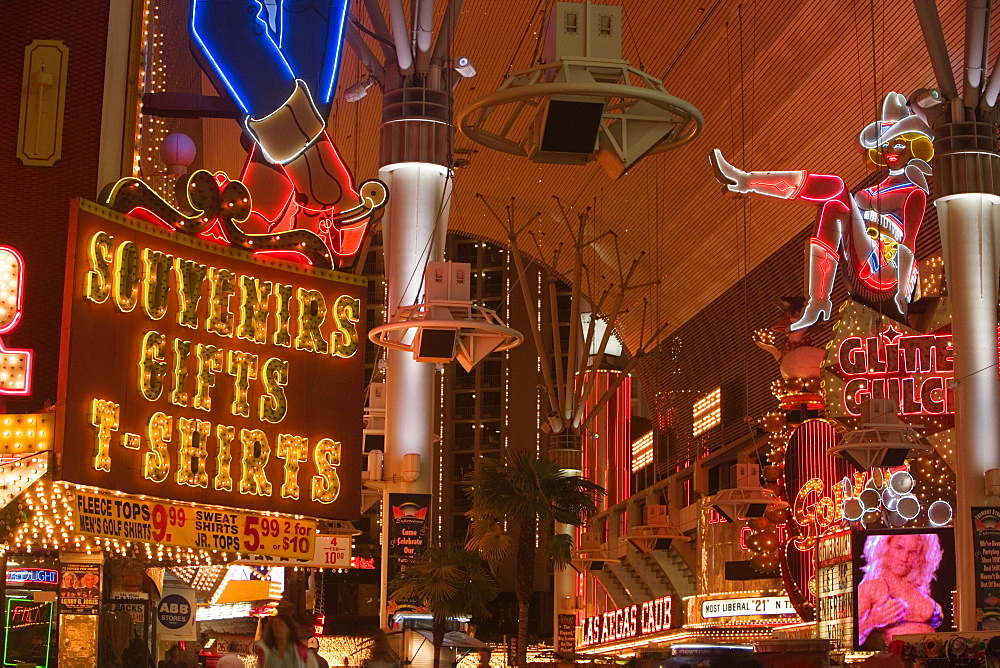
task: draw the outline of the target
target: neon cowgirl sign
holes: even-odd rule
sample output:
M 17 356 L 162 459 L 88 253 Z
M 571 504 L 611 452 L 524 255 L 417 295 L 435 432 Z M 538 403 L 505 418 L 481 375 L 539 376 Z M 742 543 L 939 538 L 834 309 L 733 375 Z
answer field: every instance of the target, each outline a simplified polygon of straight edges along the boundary
M 584 618 L 580 624 L 581 636 L 579 648 L 597 644 L 640 637 L 670 629 L 672 625 L 672 597 L 666 596 L 639 604 L 621 608 L 598 615 Z
M 889 399 L 898 402 L 900 415 L 931 415 L 952 414 L 954 401 L 949 384 L 953 376 L 953 354 L 950 334 L 905 335 L 891 327 L 872 337 L 849 337 L 843 340 L 838 351 L 838 363 L 840 374 L 845 380 L 843 392 L 843 405 L 848 414 L 859 417 L 861 402 L 868 398 Z

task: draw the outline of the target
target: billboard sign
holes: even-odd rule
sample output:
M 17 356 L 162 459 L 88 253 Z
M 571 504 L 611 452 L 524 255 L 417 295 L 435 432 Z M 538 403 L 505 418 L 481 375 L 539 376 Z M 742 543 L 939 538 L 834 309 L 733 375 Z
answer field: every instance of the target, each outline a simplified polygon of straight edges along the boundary
M 429 515 L 430 507 L 430 495 L 416 494 L 389 494 L 390 514 L 389 520 L 388 577 L 390 581 L 400 573 L 407 563 L 421 554 L 428 545 L 430 521 Z
M 665 596 L 582 619 L 579 648 L 610 642 L 642 637 L 671 629 L 673 622 L 673 600 L 671 596 Z
M 101 568 L 100 564 L 70 563 L 63 566 L 59 591 L 60 612 L 64 613 L 98 615 L 100 608 L 102 587 Z
M 178 501 L 350 521 L 359 515 L 364 362 L 358 329 L 366 280 L 351 275 L 270 260 L 126 217 L 81 200 L 72 212 L 66 275 L 57 434 L 60 462 L 56 478 L 77 484 Z
M 852 531 L 845 530 L 820 537 L 817 546 L 817 575 L 818 619 L 822 637 L 832 639 L 840 649 L 848 649 L 852 646 L 853 610 Z
M 195 613 L 196 609 L 194 592 L 191 588 L 164 588 L 162 597 L 156 607 L 156 637 L 161 640 L 195 640 L 197 636 L 195 624 L 196 618 Z

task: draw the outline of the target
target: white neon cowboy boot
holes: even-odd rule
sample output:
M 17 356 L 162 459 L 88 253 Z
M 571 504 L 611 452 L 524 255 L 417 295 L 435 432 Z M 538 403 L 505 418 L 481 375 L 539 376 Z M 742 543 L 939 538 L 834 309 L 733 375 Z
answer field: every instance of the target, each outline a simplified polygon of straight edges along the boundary
M 802 171 L 758 172 L 745 172 L 735 167 L 726 161 L 719 150 L 715 148 L 710 155 L 710 160 L 717 179 L 726 186 L 728 190 L 738 193 L 746 193 L 750 192 L 785 199 L 791 199 L 797 194 L 805 180 L 806 172 Z
M 808 301 L 799 319 L 790 325 L 789 329 L 793 331 L 814 325 L 820 318 L 827 320 L 831 316 L 833 307 L 831 299 L 832 288 L 839 261 L 839 257 L 836 251 L 824 241 L 818 238 L 811 238 L 809 248 Z

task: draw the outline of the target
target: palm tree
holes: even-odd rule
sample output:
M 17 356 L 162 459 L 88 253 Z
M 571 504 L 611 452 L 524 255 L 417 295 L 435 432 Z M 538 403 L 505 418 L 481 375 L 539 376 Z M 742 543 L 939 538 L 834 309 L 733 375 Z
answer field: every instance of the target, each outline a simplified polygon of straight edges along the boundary
M 597 511 L 596 498 L 606 492 L 602 487 L 559 467 L 553 460 L 522 452 L 508 452 L 502 460 L 484 459 L 473 481 L 466 488 L 472 499 L 472 508 L 467 514 L 472 520 L 471 535 L 465 547 L 479 552 L 495 568 L 513 551 L 516 555 L 515 591 L 518 602 L 518 639 L 516 665 L 525 667 L 528 630 L 528 615 L 534 577 L 536 532 L 540 522 L 550 527 L 554 522 L 579 526 Z M 556 533 L 543 548 L 556 566 L 565 566 L 570 560 L 573 547 L 570 534 Z
M 393 600 L 424 603 L 433 615 L 432 628 L 432 639 L 434 650 L 434 666 L 439 666 L 441 648 L 446 630 L 446 623 L 449 618 L 464 615 L 489 616 L 490 612 L 487 605 L 498 596 L 497 582 L 489 567 L 478 554 L 456 546 L 429 546 L 422 554 L 406 565 L 403 571 L 389 584 Z

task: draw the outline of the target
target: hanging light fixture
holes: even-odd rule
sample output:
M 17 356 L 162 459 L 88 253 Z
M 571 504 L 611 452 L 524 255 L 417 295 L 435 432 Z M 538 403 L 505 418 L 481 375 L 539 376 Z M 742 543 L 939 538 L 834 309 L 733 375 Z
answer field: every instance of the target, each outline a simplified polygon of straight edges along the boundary
M 457 359 L 466 371 L 471 371 L 480 361 L 493 352 L 508 350 L 517 346 L 523 341 L 523 336 L 517 331 L 505 325 L 494 310 L 476 304 L 471 300 L 469 284 L 470 268 L 469 263 L 447 262 L 428 262 L 425 272 L 426 293 L 424 302 L 414 305 L 400 306 L 387 323 L 370 329 L 369 338 L 377 345 L 391 349 L 411 352 L 417 362 L 447 363 Z
M 839 444 L 828 450 L 829 454 L 840 455 L 860 471 L 867 471 L 876 468 L 899 467 L 912 455 L 932 452 L 933 448 L 917 435 L 913 429 L 899 420 L 897 414 L 898 406 L 895 401 L 883 399 L 869 399 L 861 403 L 861 413 L 863 422 L 859 428 L 847 434 Z
M 580 548 L 573 551 L 570 563 L 573 568 L 579 572 L 596 571 L 602 570 L 606 563 L 619 563 L 620 559 L 609 550 L 607 543 L 602 542 L 602 535 L 595 531 L 584 531 L 580 537 Z
M 700 112 L 691 104 L 666 92 L 661 80 L 623 60 L 621 47 L 622 7 L 589 2 L 557 2 L 551 5 L 544 30 L 544 45 L 538 62 L 505 76 L 498 90 L 477 100 L 458 115 L 458 123 L 466 137 L 488 148 L 524 157 L 536 163 L 584 165 L 597 160 L 612 178 L 620 178 L 646 156 L 672 150 L 694 139 L 703 129 L 704 121 Z
M 772 490 L 762 487 L 760 483 L 760 471 L 758 465 L 747 463 L 737 465 L 737 487 L 720 490 L 714 495 L 706 499 L 706 503 L 729 522 L 733 522 L 764 517 L 767 510 L 787 507 L 788 503 L 780 499 Z
M 787 502 L 780 500 L 772 490 L 759 487 L 741 487 L 721 490 L 708 500 L 711 507 L 728 521 L 733 522 L 763 517 L 768 509 L 784 508 L 788 506 Z

